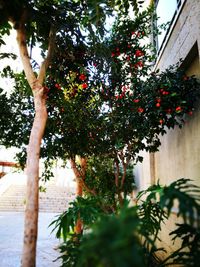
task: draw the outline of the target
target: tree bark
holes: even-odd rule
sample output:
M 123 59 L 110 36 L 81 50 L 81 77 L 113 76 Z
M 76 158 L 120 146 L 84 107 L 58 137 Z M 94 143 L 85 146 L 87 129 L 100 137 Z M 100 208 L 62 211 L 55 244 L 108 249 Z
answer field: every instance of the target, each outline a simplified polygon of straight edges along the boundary
M 83 195 L 83 187 L 85 178 L 85 174 L 86 170 L 87 162 L 85 158 L 80 158 L 80 162 L 81 170 L 79 171 L 76 165 L 75 159 L 70 158 L 72 159 L 70 159 L 71 166 L 74 172 L 76 179 L 77 186 L 76 189 L 76 194 L 77 198 L 78 196 L 82 197 Z M 76 234 L 81 234 L 83 229 L 83 223 L 81 219 L 79 218 L 76 223 L 74 230 Z
M 42 64 L 37 78 L 31 65 L 27 47 L 26 42 L 25 24 L 26 22 L 26 12 L 22 15 L 17 32 L 17 41 L 19 48 L 20 55 L 26 77 L 29 84 L 33 92 L 34 100 L 35 115 L 27 149 L 27 181 L 26 204 L 25 214 L 24 231 L 24 240 L 22 258 L 21 267 L 36 267 L 36 246 L 37 242 L 38 222 L 39 198 L 39 167 L 40 149 L 43 136 L 46 124 L 47 119 L 46 100 L 46 95 L 43 86 L 42 86 L 46 72 L 46 70 L 50 62 L 52 56 L 53 48 L 53 40 L 55 35 L 54 35 L 51 30 L 49 38 L 49 44 L 47 56 Z
M 22 267 L 36 267 L 36 249 L 38 226 L 38 222 L 39 200 L 39 166 L 40 148 L 43 135 L 47 119 L 47 113 L 46 109 L 45 100 L 43 96 L 43 89 L 39 87 L 35 89 L 36 91 L 34 96 L 35 108 L 35 116 L 33 126 L 32 128 L 27 151 L 27 181 L 26 204 L 25 214 L 24 235 L 24 240 L 22 260 Z
M 81 173 L 78 169 L 76 165 L 75 159 L 73 158 L 71 158 L 70 161 L 71 167 L 74 173 L 76 178 L 76 182 L 81 184 L 82 188 L 83 191 L 83 188 L 88 192 L 95 196 L 97 195 L 96 191 L 94 189 L 90 189 L 86 184 L 84 180 L 86 168 L 87 167 L 86 164 L 86 159 L 84 158 L 80 159 L 82 160 L 82 167 L 84 164 L 84 168 L 82 168 Z M 78 193 L 78 189 L 79 190 L 80 186 L 79 186 L 78 185 L 77 190 Z

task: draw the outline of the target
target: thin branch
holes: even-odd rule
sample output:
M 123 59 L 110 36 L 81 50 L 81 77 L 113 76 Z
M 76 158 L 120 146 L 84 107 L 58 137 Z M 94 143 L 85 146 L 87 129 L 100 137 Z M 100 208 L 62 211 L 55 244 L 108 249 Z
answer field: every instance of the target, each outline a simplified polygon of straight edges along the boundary
M 95 190 L 94 189 L 90 189 L 81 178 L 80 179 L 85 190 L 90 193 L 94 195 L 95 196 L 97 196 L 97 194 Z
M 81 175 L 81 173 L 78 169 L 76 165 L 75 160 L 76 159 L 72 158 L 70 159 L 71 167 L 73 170 L 77 179 L 80 181 L 78 182 L 81 182 L 85 190 L 90 193 L 94 195 L 95 196 L 97 195 L 96 191 L 94 189 L 90 189 L 86 184 L 84 180 Z
M 31 64 L 27 46 L 26 41 L 27 41 L 26 38 L 25 23 L 27 18 L 27 13 L 25 9 L 24 11 L 19 22 L 18 28 L 16 29 L 17 33 L 17 41 L 19 49 L 19 51 L 22 62 L 24 69 L 25 74 L 29 84 L 32 89 L 33 87 L 33 85 L 36 79 L 36 77 L 33 71 Z M 15 22 L 11 20 L 12 23 L 16 23 Z
M 85 181 L 85 177 L 87 165 L 87 159 L 85 158 L 81 158 L 80 160 L 81 164 L 81 169 L 82 177 Z
M 49 35 L 49 40 L 47 56 L 43 62 L 42 62 L 38 76 L 38 80 L 40 84 L 42 84 L 44 80 L 46 72 L 47 69 L 52 59 L 54 51 L 55 45 L 55 40 L 56 32 L 55 28 L 51 27 Z
M 116 158 L 114 162 L 114 167 L 116 168 L 114 168 L 115 182 L 116 187 L 118 188 L 119 184 L 119 162 L 117 158 Z
M 123 188 L 126 177 L 127 164 L 123 164 L 123 173 L 121 181 L 121 186 L 120 184 L 121 190 Z

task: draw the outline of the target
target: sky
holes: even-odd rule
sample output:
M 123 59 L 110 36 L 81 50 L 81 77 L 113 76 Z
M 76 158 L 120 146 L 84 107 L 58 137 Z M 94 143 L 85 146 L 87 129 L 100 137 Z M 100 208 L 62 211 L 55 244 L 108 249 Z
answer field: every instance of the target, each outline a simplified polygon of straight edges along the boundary
M 160 25 L 164 23 L 170 22 L 173 17 L 174 14 L 177 7 L 177 0 L 161 0 L 158 2 L 157 9 L 156 7 L 157 14 L 159 18 L 158 21 L 158 25 Z M 162 43 L 163 39 L 165 36 L 165 31 L 163 30 L 161 35 L 158 36 L 158 42 L 159 48 Z
M 6 45 L 2 45 L 0 49 L 0 53 L 12 53 L 17 55 L 17 59 L 16 60 L 10 59 L 7 58 L 0 61 L 0 70 L 9 65 L 15 72 L 19 71 L 23 69 L 22 66 L 21 60 L 20 60 L 18 48 L 16 38 L 16 31 L 12 30 L 10 35 L 5 37 L 4 41 L 5 41 Z M 0 147 L 0 161 L 10 161 L 15 162 L 14 157 L 18 149 L 14 148 L 6 149 L 1 146 Z M 0 88 L 1 88 L 8 92 L 12 90 L 14 84 L 11 79 L 7 78 L 4 78 L 0 77 Z M 42 58 L 40 55 L 40 51 L 38 47 L 36 47 L 33 51 L 32 55 L 35 60 L 40 64 L 42 60 Z

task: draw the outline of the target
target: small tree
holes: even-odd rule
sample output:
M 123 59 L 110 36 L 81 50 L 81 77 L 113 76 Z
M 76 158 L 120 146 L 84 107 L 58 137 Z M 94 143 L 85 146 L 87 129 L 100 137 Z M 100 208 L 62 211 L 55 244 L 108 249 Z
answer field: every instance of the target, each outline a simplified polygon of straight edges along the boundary
M 55 35 L 56 39 L 55 56 L 51 59 L 51 64 L 46 77 L 45 86 L 35 91 L 35 86 L 32 92 L 38 92 L 37 97 L 41 97 L 39 92 L 43 92 L 41 107 L 46 107 L 46 98 L 48 98 L 48 110 L 50 118 L 42 151 L 42 156 L 70 158 L 74 161 L 74 156 L 79 155 L 83 157 L 97 155 L 111 158 L 114 163 L 114 170 L 111 178 L 115 185 L 115 191 L 121 206 L 124 202 L 124 196 L 128 165 L 133 160 L 142 160 L 138 155 L 139 150 L 156 151 L 160 145 L 159 134 L 165 134 L 165 127 L 171 128 L 177 125 L 181 126 L 183 122 L 183 116 L 194 109 L 194 101 L 198 94 L 198 85 L 195 79 L 186 77 L 183 73 L 172 67 L 160 74 L 151 72 L 151 65 L 154 58 L 149 43 L 141 44 L 142 40 L 147 38 L 152 32 L 151 23 L 153 9 L 142 12 L 133 20 L 122 14 L 118 19 L 114 27 L 112 35 L 101 45 L 96 43 L 89 50 L 76 22 L 72 24 L 67 35 L 65 31 Z M 87 68 L 93 66 L 94 73 L 87 72 Z M 46 5 L 41 5 L 45 10 L 52 7 Z M 70 48 L 70 53 L 66 53 L 66 47 Z M 73 9 L 79 8 L 77 2 Z M 41 74 L 46 65 L 42 65 Z M 85 189 L 91 188 L 89 185 L 85 185 Z M 34 202 L 38 199 L 36 192 Z M 45 120 L 39 116 L 38 120 Z M 55 17 L 54 6 L 52 11 Z M 20 29 L 20 34 L 25 25 Z M 88 31 L 92 30 L 89 25 Z
M 98 32 L 103 36 L 104 30 L 103 24 L 107 13 L 112 14 L 111 8 L 116 6 L 127 12 L 131 2 L 137 8 L 136 0 L 130 1 L 109 1 L 102 6 L 102 1 L 72 1 L 72 2 L 56 0 L 52 1 L 46 1 L 42 0 L 35 2 L 31 0 L 18 1 L 2 1 L 0 11 L 1 18 L 0 23 L 1 27 L 0 32 L 0 43 L 3 44 L 3 35 L 8 34 L 13 26 L 17 33 L 17 41 L 26 78 L 33 94 L 35 115 L 29 141 L 27 152 L 27 174 L 28 178 L 27 191 L 27 202 L 25 216 L 25 225 L 24 246 L 22 266 L 35 266 L 35 259 L 37 232 L 38 208 L 38 186 L 39 164 L 40 147 L 47 119 L 46 100 L 46 92 L 43 85 L 48 67 L 53 57 L 61 58 L 60 49 L 63 45 L 67 46 L 67 51 L 61 56 L 65 61 L 69 60 L 69 64 L 75 60 L 73 53 L 84 43 L 84 38 L 81 32 L 81 28 L 93 35 L 93 40 L 98 40 Z M 37 43 L 39 43 L 44 60 L 39 68 L 39 72 L 36 74 L 31 63 L 28 47 L 32 48 Z M 94 35 L 94 27 L 90 24 L 95 24 L 97 30 Z

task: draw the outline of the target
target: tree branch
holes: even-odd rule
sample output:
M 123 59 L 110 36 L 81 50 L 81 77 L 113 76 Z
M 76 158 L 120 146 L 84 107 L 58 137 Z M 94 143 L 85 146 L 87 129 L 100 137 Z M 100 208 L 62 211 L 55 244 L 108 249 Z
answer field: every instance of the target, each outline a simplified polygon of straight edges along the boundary
M 123 152 L 122 150 L 119 154 L 119 157 L 122 162 L 123 168 L 123 174 L 122 176 L 120 188 L 122 189 L 123 188 L 126 177 L 126 173 L 127 167 L 129 163 L 131 158 L 129 154 L 128 155 L 126 159 L 124 155 L 123 156 Z M 129 148 L 128 146 L 128 150 L 129 152 Z
M 80 171 L 77 168 L 75 161 L 76 160 L 72 158 L 70 159 L 71 167 L 73 170 L 75 174 L 77 180 L 82 183 L 82 185 L 86 191 L 94 195 L 95 196 L 97 195 L 96 191 L 94 189 L 90 189 L 86 184 L 82 176 Z M 85 161 L 84 164 L 86 163 Z M 85 166 L 86 168 L 86 165 Z
M 16 30 L 17 32 L 17 41 L 19 49 L 20 56 L 21 58 L 24 69 L 25 74 L 29 84 L 32 89 L 33 87 L 33 85 L 36 79 L 36 77 L 34 73 L 30 62 L 30 58 L 28 52 L 26 41 L 25 23 L 25 19 L 26 15 L 25 10 L 24 13 L 21 18 L 18 29 Z
M 49 35 L 49 39 L 48 50 L 46 59 L 42 62 L 38 76 L 38 80 L 40 84 L 44 84 L 43 83 L 45 77 L 46 71 L 52 59 L 54 51 L 55 43 L 55 32 L 56 34 L 55 28 L 51 27 Z
M 116 158 L 114 162 L 114 164 L 116 168 L 116 170 L 114 170 L 115 182 L 116 187 L 118 188 L 119 184 L 119 162 L 117 158 Z

